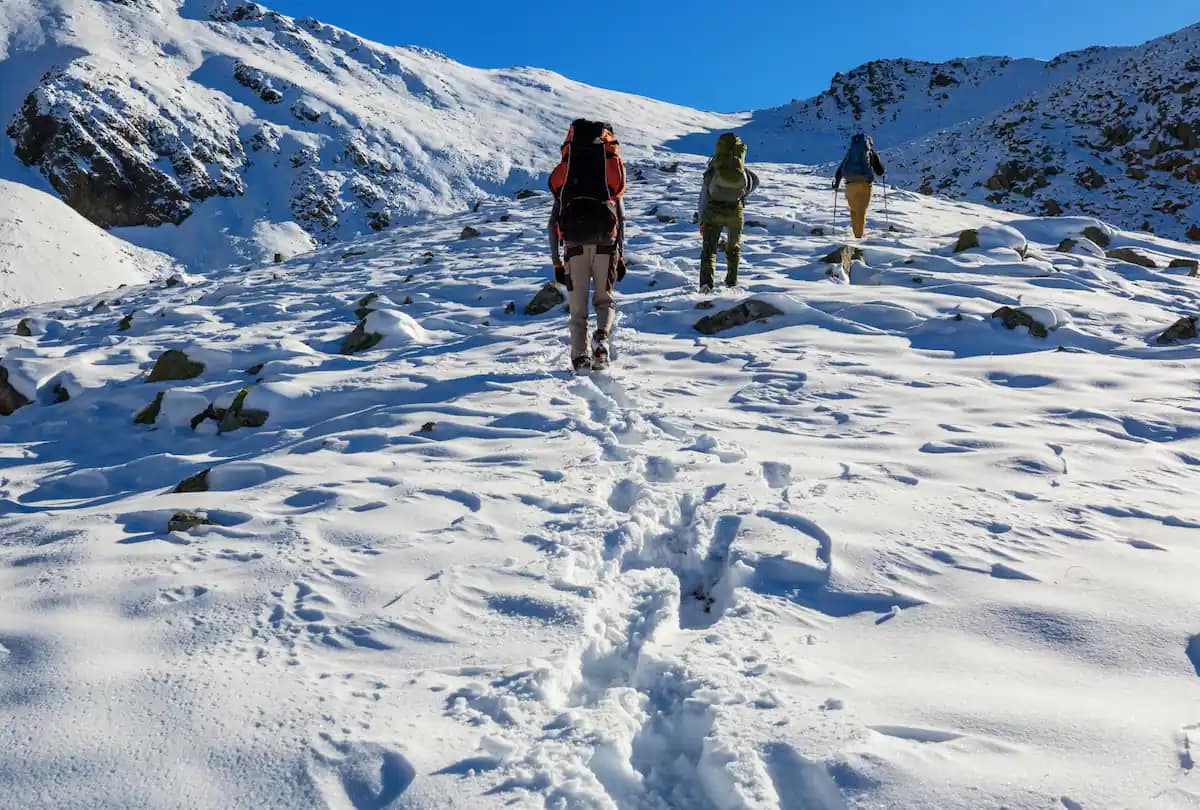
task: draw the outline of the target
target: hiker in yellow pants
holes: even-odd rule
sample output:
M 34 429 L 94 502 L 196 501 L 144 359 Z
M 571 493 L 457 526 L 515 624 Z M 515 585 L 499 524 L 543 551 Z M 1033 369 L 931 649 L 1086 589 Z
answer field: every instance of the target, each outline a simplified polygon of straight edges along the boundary
M 886 170 L 880 159 L 870 136 L 860 133 L 853 137 L 846 155 L 837 170 L 833 186 L 836 192 L 844 178 L 846 182 L 846 197 L 850 212 L 852 229 L 856 238 L 862 238 L 865 232 L 866 218 L 872 196 L 873 182 L 876 176 L 886 176 Z

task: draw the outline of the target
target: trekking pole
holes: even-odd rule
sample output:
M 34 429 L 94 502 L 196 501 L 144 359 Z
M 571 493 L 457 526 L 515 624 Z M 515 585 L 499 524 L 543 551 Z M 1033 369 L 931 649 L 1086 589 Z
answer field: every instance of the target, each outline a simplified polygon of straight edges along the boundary
M 890 213 L 888 199 L 889 184 L 886 180 L 886 175 L 884 181 L 885 211 L 886 220 L 887 222 L 889 231 L 891 230 Z
M 835 186 L 834 191 L 833 214 L 832 235 L 836 237 L 838 235 L 837 220 L 838 189 Z

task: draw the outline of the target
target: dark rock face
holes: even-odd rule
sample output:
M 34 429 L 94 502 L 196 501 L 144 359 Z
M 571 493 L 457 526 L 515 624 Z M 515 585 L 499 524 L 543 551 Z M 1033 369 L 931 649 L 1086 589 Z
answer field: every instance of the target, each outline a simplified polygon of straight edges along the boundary
M 239 171 L 246 160 L 233 121 L 206 122 L 204 126 L 175 114 L 170 107 L 154 104 L 152 91 L 135 78 L 111 76 L 81 60 L 45 76 L 8 125 L 7 132 L 14 142 L 16 155 L 25 165 L 37 166 L 70 206 L 100 227 L 149 226 L 180 223 L 191 214 L 193 203 L 218 195 L 235 197 L 244 191 Z
M 714 335 L 727 330 L 783 314 L 781 310 L 769 303 L 756 299 L 749 299 L 733 307 L 703 318 L 695 324 L 696 330 L 706 335 Z
M 552 283 L 547 283 L 527 305 L 524 311 L 527 316 L 534 316 L 544 314 L 566 302 L 566 298 L 557 285 Z
M 1184 317 L 1177 321 L 1156 338 L 1156 344 L 1167 345 L 1181 341 L 1195 339 L 1197 335 L 1197 317 Z

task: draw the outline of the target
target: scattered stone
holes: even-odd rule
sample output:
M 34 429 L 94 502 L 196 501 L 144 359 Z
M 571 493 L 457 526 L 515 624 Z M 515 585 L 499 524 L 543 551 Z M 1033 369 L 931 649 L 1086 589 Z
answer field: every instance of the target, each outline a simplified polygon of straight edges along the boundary
M 1108 251 L 1106 254 L 1108 258 L 1122 261 L 1150 269 L 1154 269 L 1158 267 L 1157 263 L 1150 257 L 1132 248 L 1126 247 Z
M 660 223 L 667 224 L 677 224 L 677 218 L 673 216 L 662 214 L 657 215 L 657 219 Z
M 766 229 L 766 225 L 760 221 L 754 220 L 746 220 L 743 227 L 750 228 L 757 228 Z
M 921 276 L 912 276 L 913 283 L 918 284 L 923 284 L 925 279 Z
M 1007 306 L 1003 306 L 992 313 L 991 318 L 1001 318 L 1005 328 L 1012 330 L 1022 326 L 1026 327 L 1031 335 L 1038 338 L 1047 338 L 1048 330 L 1046 326 L 1036 320 L 1025 311 Z
M 166 279 L 165 286 L 168 288 L 172 288 L 179 286 L 183 283 L 182 278 L 177 274 L 175 274 Z
M 1192 224 L 1186 232 L 1187 237 L 1191 240 L 1200 242 L 1200 224 Z
M 191 361 L 183 351 L 175 350 L 168 350 L 159 357 L 147 380 L 151 383 L 174 380 L 183 380 L 195 378 L 204 372 L 205 368 L 203 363 Z
M 203 516 L 189 512 L 182 511 L 174 513 L 168 522 L 168 532 L 187 532 L 198 526 L 213 525 L 217 525 L 215 522 Z
M 97 312 L 102 310 L 108 307 L 108 302 L 106 299 L 102 299 L 93 306 L 92 312 Z
M 1156 338 L 1156 344 L 1166 345 L 1185 340 L 1195 339 L 1197 335 L 1197 317 L 1183 317 L 1177 321 Z
M 193 493 L 209 491 L 209 476 L 211 468 L 202 471 L 181 481 L 172 492 L 179 493 Z
M 369 293 L 356 301 L 355 317 L 360 321 L 366 318 L 372 312 L 377 309 L 373 305 L 379 298 L 378 293 Z
M 472 226 L 467 226 L 463 228 L 459 238 L 465 240 L 475 238 L 480 236 L 480 231 Z
M 511 219 L 511 215 L 505 214 L 500 217 L 500 222 L 505 223 L 509 222 Z
M 1058 201 L 1053 199 L 1043 200 L 1041 207 L 1042 216 L 1056 217 L 1060 216 L 1064 213 L 1064 209 Z
M 1089 190 L 1097 190 L 1105 186 L 1107 182 L 1103 175 L 1093 167 L 1088 167 L 1075 176 L 1076 182 L 1082 187 Z
M 209 406 L 214 411 L 213 416 L 219 424 L 218 433 L 232 432 L 241 428 L 255 428 L 262 427 L 270 416 L 266 410 L 245 408 L 244 403 L 250 388 L 243 388 L 236 397 L 229 409 L 219 409 Z
M 1087 227 L 1082 231 L 1082 235 L 1101 247 L 1106 248 L 1110 244 L 1111 238 L 1107 231 L 1097 226 L 1093 225 Z
M 660 165 L 659 170 L 664 173 L 671 174 L 675 174 L 679 172 L 680 168 L 680 164 L 677 161 L 670 164 Z
M 353 354 L 370 349 L 383 340 L 383 334 L 367 331 L 365 318 L 363 318 L 349 335 L 343 341 L 339 350 L 341 354 Z
M 516 310 L 516 306 L 515 302 L 510 301 L 505 304 L 504 313 L 507 314 L 514 314 Z
M 427 251 L 424 255 L 424 264 L 427 265 L 433 262 L 434 256 L 433 252 Z M 412 276 L 409 276 L 410 281 Z
M 22 318 L 19 322 L 14 333 L 18 336 L 27 337 L 32 337 L 33 335 L 31 327 L 31 322 L 29 318 Z
M 845 268 L 853 261 L 861 261 L 865 264 L 865 258 L 860 248 L 847 245 L 842 245 L 818 261 L 830 264 L 841 264 Z
M 282 264 L 285 260 L 284 254 L 278 252 L 274 254 L 274 264 Z
M 164 397 L 164 392 L 159 392 L 153 401 L 136 415 L 134 420 L 136 424 L 143 424 L 150 425 L 155 423 L 161 410 Z
M 244 373 L 255 376 L 261 373 L 264 367 L 265 363 L 258 363 L 246 369 Z
M 426 434 L 434 432 L 436 426 L 436 422 L 431 422 L 424 423 L 418 432 L 419 433 L 426 433 Z
M 517 192 L 515 196 L 515 200 L 523 200 L 543 196 L 539 191 L 528 189 L 524 189 Z
M 20 408 L 30 404 L 30 400 L 9 383 L 9 371 L 0 364 L 0 416 L 9 416 Z
M 118 324 L 118 331 L 126 331 L 130 329 L 132 325 L 133 314 L 131 313 L 124 316 Z
M 695 308 L 699 310 L 708 310 L 713 309 L 715 305 L 714 301 L 710 300 L 702 300 L 696 304 Z
M 1200 260 L 1180 258 L 1175 258 L 1169 264 L 1169 268 L 1182 268 L 1190 270 L 1189 276 L 1195 277 L 1200 274 Z
M 695 324 L 695 329 L 705 335 L 713 335 L 723 331 L 783 314 L 783 312 L 773 305 L 758 299 L 748 299 L 731 308 L 703 318 Z
M 70 400 L 71 398 L 69 391 L 60 383 L 56 383 L 52 391 L 53 399 L 53 404 L 61 404 Z
M 825 227 L 817 226 L 810 229 L 810 234 L 816 236 L 825 236 L 826 234 Z
M 535 316 L 543 314 L 565 303 L 566 297 L 556 284 L 551 282 L 546 284 L 525 307 L 524 312 L 526 316 Z
M 958 253 L 979 247 L 979 235 L 977 229 L 967 229 L 961 232 L 954 248 L 954 252 Z

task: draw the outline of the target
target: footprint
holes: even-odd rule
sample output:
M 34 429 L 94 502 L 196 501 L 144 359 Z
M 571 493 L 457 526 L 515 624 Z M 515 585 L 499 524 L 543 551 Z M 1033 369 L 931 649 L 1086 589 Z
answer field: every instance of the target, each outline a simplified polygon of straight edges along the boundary
M 609 506 L 616 511 L 626 513 L 630 512 L 636 503 L 643 489 L 636 481 L 627 478 L 618 482 L 614 487 L 608 499 Z
M 960 739 L 965 735 L 960 733 L 905 725 L 872 725 L 867 727 L 880 734 L 921 743 L 942 743 Z
M 198 598 L 203 596 L 209 592 L 208 588 L 201 586 L 196 586 L 188 587 L 184 586 L 161 590 L 158 596 L 158 601 L 163 604 L 174 604 Z
M 335 742 L 325 736 L 319 751 L 315 746 L 309 772 L 329 807 L 350 810 L 381 810 L 393 804 L 410 787 L 416 776 L 415 768 L 405 756 L 389 748 L 373 743 Z

